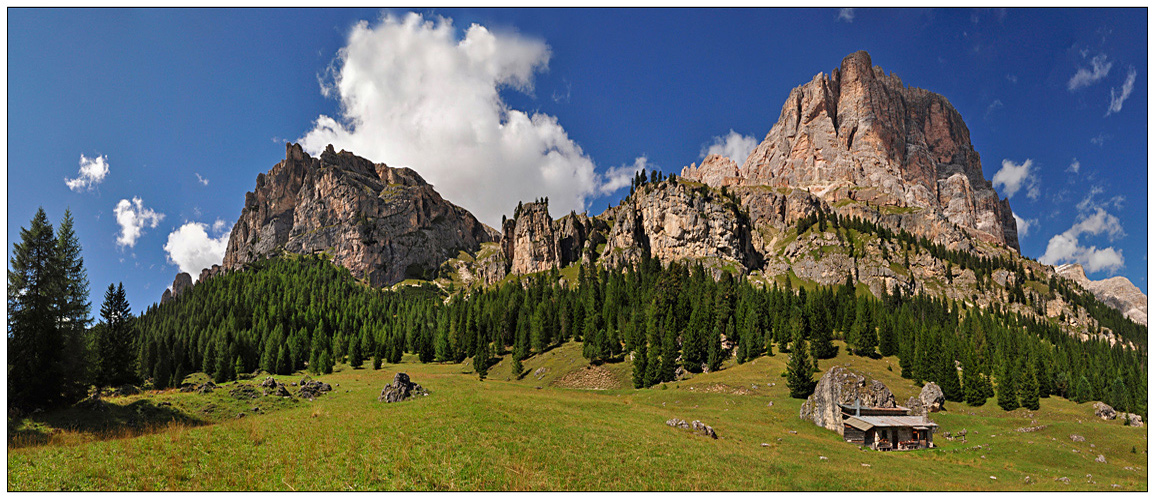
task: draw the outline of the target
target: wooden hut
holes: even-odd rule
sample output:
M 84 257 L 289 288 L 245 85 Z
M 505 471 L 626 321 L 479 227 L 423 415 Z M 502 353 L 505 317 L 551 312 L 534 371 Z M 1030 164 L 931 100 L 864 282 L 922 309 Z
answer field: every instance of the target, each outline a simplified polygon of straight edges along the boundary
M 855 405 L 839 404 L 842 411 L 844 429 L 843 434 L 846 441 L 869 447 L 876 450 L 903 450 L 933 448 L 933 435 L 939 426 L 924 416 L 910 416 L 908 408 L 897 406 L 893 408 L 871 407 L 863 407 L 856 401 Z

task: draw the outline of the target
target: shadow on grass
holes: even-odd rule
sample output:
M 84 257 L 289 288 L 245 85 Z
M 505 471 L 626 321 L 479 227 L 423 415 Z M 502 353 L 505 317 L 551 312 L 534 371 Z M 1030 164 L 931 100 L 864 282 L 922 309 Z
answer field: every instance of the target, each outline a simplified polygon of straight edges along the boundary
M 102 399 L 87 399 L 69 407 L 51 411 L 19 420 L 9 420 L 8 449 L 46 445 L 65 442 L 69 433 L 83 434 L 86 439 L 106 440 L 132 437 L 159 432 L 174 427 L 192 427 L 206 425 L 207 421 L 190 416 L 166 404 L 158 404 L 149 399 L 140 399 L 125 405 L 110 403 Z

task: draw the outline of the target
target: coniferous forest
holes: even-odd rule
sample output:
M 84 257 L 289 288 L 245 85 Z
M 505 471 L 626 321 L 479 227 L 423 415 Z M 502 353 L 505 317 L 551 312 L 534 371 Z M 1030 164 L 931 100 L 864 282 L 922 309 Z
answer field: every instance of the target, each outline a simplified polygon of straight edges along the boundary
M 152 306 L 135 318 L 120 286 L 109 285 L 97 324 L 89 328 L 88 282 L 69 213 L 55 231 L 41 210 L 21 234 L 9 271 L 9 405 L 17 408 L 43 407 L 74 401 L 86 395 L 88 387 L 147 382 L 158 389 L 178 385 L 190 373 L 203 372 L 222 382 L 257 370 L 284 375 L 301 370 L 328 374 L 338 362 L 371 369 L 400 362 L 404 353 L 414 353 L 421 362 L 460 362 L 470 357 L 482 378 L 497 356 L 512 355 L 513 376 L 520 376 L 521 361 L 569 341 L 581 342 L 583 355 L 592 363 L 631 362 L 634 387 L 642 388 L 676 379 L 681 372 L 716 371 L 731 354 L 739 364 L 761 356 L 790 355 L 786 379 L 794 397 L 805 398 L 813 389 L 817 360 L 838 355 L 833 340 L 843 340 L 852 355 L 896 357 L 904 378 L 940 384 L 947 400 L 981 406 L 994 396 L 1001 408 L 1038 407 L 1038 398 L 1054 395 L 1078 401 L 1101 400 L 1120 410 L 1147 415 L 1145 342 L 1136 350 L 1098 340 L 1080 341 L 1055 326 L 997 308 L 979 310 L 933 297 L 905 295 L 898 287 L 877 298 L 857 290 L 851 277 L 838 286 L 763 288 L 725 272 L 710 276 L 701 265 L 669 264 L 645 257 L 636 265 L 615 269 L 586 265 L 570 269 L 569 283 L 558 269 L 506 281 L 494 287 L 448 297 L 432 283 L 387 290 L 369 288 L 321 256 L 296 256 L 258 261 L 244 270 L 208 278 L 168 304 Z M 1093 311 L 1105 321 L 1126 322 L 1116 310 L 1103 306 Z M 1066 287 L 1056 287 L 1072 300 L 1088 300 Z
M 448 300 L 432 285 L 389 291 L 367 288 L 319 256 L 264 260 L 249 269 L 212 278 L 168 304 L 152 307 L 138 320 L 140 378 L 152 378 L 157 386 L 169 386 L 193 371 L 203 371 L 222 381 L 256 369 L 285 374 L 301 369 L 326 373 L 338 362 L 367 367 L 399 362 L 403 352 L 417 354 L 421 362 L 460 362 L 470 357 L 483 375 L 496 356 L 510 354 L 517 362 L 568 341 L 582 342 L 583 355 L 593 363 L 631 362 L 635 388 L 674 380 L 679 371 L 716 370 L 731 351 L 739 364 L 763 355 L 792 355 L 805 367 L 788 373 L 801 398 L 810 393 L 817 358 L 832 358 L 837 352 L 832 340 L 843 340 L 856 356 L 897 356 L 903 377 L 940 384 L 948 400 L 981 406 L 1003 386 L 1002 407 L 1037 406 L 1038 397 L 1059 396 L 1078 401 L 1102 400 L 1124 411 L 1146 414 L 1146 354 L 1100 341 L 1080 342 L 1055 326 L 1012 314 L 963 307 L 935 298 L 888 293 L 880 299 L 855 292 L 853 283 L 811 289 L 761 288 L 723 272 L 717 281 L 699 267 L 675 263 L 666 267 L 650 258 L 635 266 L 610 271 L 596 266 L 579 266 L 575 283 L 559 286 L 560 272 L 555 270 Z

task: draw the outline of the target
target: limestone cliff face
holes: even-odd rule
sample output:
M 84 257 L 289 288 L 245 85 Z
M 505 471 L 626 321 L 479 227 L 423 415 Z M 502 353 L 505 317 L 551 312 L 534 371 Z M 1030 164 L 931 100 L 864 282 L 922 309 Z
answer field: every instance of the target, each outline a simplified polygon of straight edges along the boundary
M 509 271 L 517 275 L 547 270 L 556 267 L 564 267 L 575 262 L 586 261 L 596 246 L 603 242 L 608 227 L 604 221 L 573 213 L 555 221 L 550 217 L 547 200 L 520 205 L 513 219 L 505 220 L 502 227 L 501 250 L 509 265 Z
M 1117 309 L 1127 317 L 1139 324 L 1147 325 L 1147 296 L 1125 277 L 1117 276 L 1097 281 L 1093 281 L 1086 277 L 1083 267 L 1079 264 L 1066 264 L 1055 267 L 1055 272 L 1059 275 L 1073 280 L 1085 289 L 1091 291 L 1100 301 Z
M 318 158 L 309 157 L 298 144 L 287 144 L 285 158 L 265 174 L 258 175 L 255 190 L 246 194 L 244 207 L 230 237 L 223 263 L 224 269 L 237 269 L 252 261 L 285 252 L 303 254 L 327 252 L 335 263 L 349 269 L 356 278 L 366 279 L 372 286 L 385 286 L 412 277 L 432 278 L 441 263 L 462 250 L 475 252 L 482 243 L 497 240 L 496 232 L 482 224 L 466 210 L 446 201 L 413 170 L 376 164 L 345 151 L 335 152 L 330 145 Z
M 978 238 L 1018 249 L 1017 230 L 1007 199 L 1000 200 L 982 171 L 980 160 L 970 141 L 969 131 L 959 114 L 942 95 L 905 85 L 898 77 L 873 66 L 867 52 L 857 52 L 846 57 L 830 75 L 819 73 L 809 82 L 791 91 L 775 125 L 740 167 L 710 157 L 699 167 L 683 168 L 682 176 L 711 185 L 761 185 L 806 189 L 832 203 L 848 197 L 880 206 L 927 209 L 928 216 L 940 215 Z
M 603 214 L 614 221 L 601 257 L 604 264 L 612 267 L 619 263 L 635 261 L 648 251 L 651 256 L 665 263 L 685 259 L 695 259 L 732 267 L 741 274 L 760 267 L 760 257 L 751 244 L 750 224 L 734 200 L 704 188 L 695 188 L 680 182 L 663 181 L 644 185 L 620 206 Z

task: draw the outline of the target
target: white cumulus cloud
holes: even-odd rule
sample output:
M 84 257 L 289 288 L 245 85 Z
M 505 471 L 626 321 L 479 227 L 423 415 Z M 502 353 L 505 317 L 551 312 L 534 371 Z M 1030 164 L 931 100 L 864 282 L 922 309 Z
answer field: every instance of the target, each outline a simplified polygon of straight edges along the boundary
M 193 172 L 196 177 L 198 182 L 205 186 L 209 185 L 209 181 L 208 179 L 203 177 L 198 173 Z
M 605 180 L 599 188 L 599 192 L 605 196 L 629 185 L 636 174 L 647 170 L 648 162 L 648 158 L 644 156 L 637 157 L 633 164 L 624 164 L 617 167 L 609 168 L 604 175 Z
M 143 232 L 144 228 L 155 228 L 165 215 L 144 206 L 141 198 L 134 196 L 131 201 L 124 199 L 120 200 L 114 209 L 115 218 L 121 230 L 117 240 L 118 247 L 134 247 L 137 240 Z
M 72 190 L 76 192 L 80 192 L 86 190 L 91 190 L 98 184 L 102 182 L 109 172 L 109 166 L 107 162 L 107 156 L 102 155 L 94 158 L 89 158 L 81 154 L 79 164 L 80 165 L 77 177 L 72 179 L 66 178 L 64 179 L 67 186 Z
M 1001 167 L 992 178 L 992 186 L 1001 187 L 1006 197 L 1011 198 L 1022 189 L 1026 189 L 1027 197 L 1033 200 L 1038 198 L 1040 191 L 1038 185 L 1038 179 L 1031 159 L 1026 159 L 1022 164 L 1017 164 L 1008 159 L 1004 159 Z
M 231 230 L 229 232 L 219 233 L 222 221 L 218 220 L 213 227 L 214 231 L 220 234 L 215 238 L 210 237 L 207 231 L 209 225 L 198 222 L 189 222 L 170 233 L 164 248 L 169 262 L 177 265 L 181 271 L 189 273 L 195 282 L 199 277 L 200 271 L 215 264 L 219 265 L 223 260 Z
M 1056 265 L 1062 263 L 1077 262 L 1084 266 L 1088 272 L 1097 272 L 1103 270 L 1116 270 L 1122 267 L 1124 263 L 1122 253 L 1114 247 L 1099 248 L 1095 246 L 1085 246 L 1079 241 L 1082 235 L 1100 235 L 1105 233 L 1110 240 L 1125 235 L 1119 219 L 1100 208 L 1095 208 L 1093 213 L 1081 213 L 1070 229 L 1052 237 L 1043 256 L 1039 258 L 1040 262 L 1049 265 Z
M 1130 67 L 1126 79 L 1122 86 L 1117 93 L 1115 88 L 1111 88 L 1110 92 L 1111 96 L 1111 101 L 1105 116 L 1121 111 L 1123 103 L 1132 93 L 1137 74 L 1135 68 Z
M 1038 219 L 1025 219 L 1012 212 L 1012 214 L 1016 222 L 1017 232 L 1019 238 L 1022 239 L 1029 235 L 1031 228 L 1038 226 Z
M 1077 158 L 1072 158 L 1072 161 L 1066 170 L 1066 172 L 1071 173 L 1078 174 L 1081 168 L 1081 164 Z
M 700 154 L 702 158 L 712 154 L 716 154 L 730 158 L 740 165 L 742 165 L 750 154 L 758 145 L 758 140 L 754 137 L 740 134 L 731 129 L 725 136 L 715 136 L 711 144 L 703 148 Z
M 1091 68 L 1080 67 L 1077 71 L 1070 79 L 1068 83 L 1068 90 L 1073 92 L 1081 88 L 1089 86 L 1101 80 L 1107 76 L 1113 64 L 1112 62 L 1108 61 L 1106 54 L 1101 54 L 1092 58 L 1091 63 Z
M 508 87 L 531 95 L 534 74 L 546 69 L 552 52 L 544 42 L 474 24 L 460 34 L 448 18 L 425 19 L 421 14 L 412 13 L 399 17 L 387 13 L 377 23 L 362 22 L 354 26 L 322 84 L 322 93 L 340 101 L 340 117 L 320 116 L 300 141 L 306 151 L 317 156 L 328 144 L 389 165 L 413 167 L 446 198 L 470 210 L 484 222 L 496 226 L 503 213 L 509 213 L 517 201 L 547 196 L 558 212 L 583 211 L 590 197 L 622 185 L 614 173 L 598 174 L 594 164 L 553 115 L 514 109 L 501 98 L 498 90 Z
M 843 21 L 848 23 L 852 23 L 854 19 L 855 15 L 855 8 L 840 8 L 837 18 L 838 21 Z

